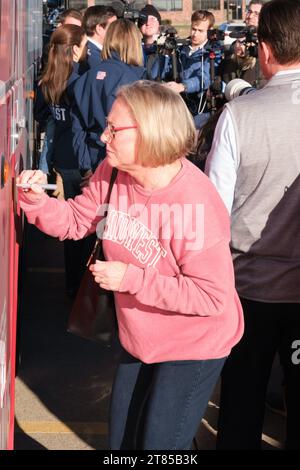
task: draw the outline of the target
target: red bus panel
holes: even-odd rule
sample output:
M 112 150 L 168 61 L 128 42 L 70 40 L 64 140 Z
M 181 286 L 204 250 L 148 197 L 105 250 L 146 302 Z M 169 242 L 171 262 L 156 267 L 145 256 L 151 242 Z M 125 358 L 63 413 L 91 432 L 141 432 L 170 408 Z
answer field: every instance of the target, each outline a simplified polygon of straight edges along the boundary
M 31 167 L 33 146 L 32 142 L 33 134 L 32 95 L 37 68 L 37 60 L 41 56 L 42 40 L 42 2 L 38 0 L 1 0 L 0 5 L 0 258 L 1 262 L 0 267 L 0 449 L 12 449 L 14 433 L 14 396 L 18 289 L 18 268 L 19 242 L 22 237 L 20 231 L 20 212 L 16 201 L 15 180 L 21 169 Z

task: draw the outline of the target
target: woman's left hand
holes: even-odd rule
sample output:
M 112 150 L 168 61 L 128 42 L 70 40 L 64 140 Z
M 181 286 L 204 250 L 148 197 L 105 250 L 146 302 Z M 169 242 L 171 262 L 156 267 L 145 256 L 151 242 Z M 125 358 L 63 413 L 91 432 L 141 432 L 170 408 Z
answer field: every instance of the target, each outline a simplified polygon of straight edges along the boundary
M 114 261 L 101 261 L 97 260 L 95 264 L 89 266 L 89 270 L 90 269 L 95 279 L 95 282 L 99 284 L 101 288 L 114 291 L 118 291 L 126 271 L 128 265 L 122 262 Z

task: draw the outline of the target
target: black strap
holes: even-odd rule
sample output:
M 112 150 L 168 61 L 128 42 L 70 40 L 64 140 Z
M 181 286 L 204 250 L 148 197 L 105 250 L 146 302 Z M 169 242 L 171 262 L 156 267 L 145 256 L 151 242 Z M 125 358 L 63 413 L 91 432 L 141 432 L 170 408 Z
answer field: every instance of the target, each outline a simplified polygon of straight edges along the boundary
M 107 197 L 107 202 L 109 203 L 110 198 L 113 186 L 117 177 L 118 171 L 118 169 L 114 167 L 112 170 L 109 186 Z
M 106 204 L 109 204 L 110 199 L 113 186 L 117 177 L 118 172 L 117 168 L 114 167 L 112 170 L 111 176 L 110 178 L 109 187 L 106 199 Z M 107 209 L 104 214 L 104 217 L 107 217 Z
M 109 187 L 106 199 L 106 204 L 109 204 L 110 199 L 113 186 L 117 177 L 118 172 L 117 168 L 113 168 L 110 179 Z M 98 238 L 97 238 L 94 246 L 90 256 L 87 262 L 86 266 L 89 266 L 96 252 L 96 250 L 102 249 L 102 242 L 103 241 Z M 104 218 L 108 217 L 107 216 L 108 211 L 107 208 L 104 214 Z

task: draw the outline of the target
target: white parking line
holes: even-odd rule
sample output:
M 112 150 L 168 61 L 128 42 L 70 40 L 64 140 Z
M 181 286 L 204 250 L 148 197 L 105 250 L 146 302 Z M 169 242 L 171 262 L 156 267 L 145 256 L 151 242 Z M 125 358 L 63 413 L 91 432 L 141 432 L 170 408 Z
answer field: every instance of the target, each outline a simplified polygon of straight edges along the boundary
M 16 428 L 16 433 L 22 432 L 29 435 L 34 434 L 71 434 L 75 433 L 81 435 L 108 435 L 108 424 L 104 422 L 70 422 L 64 423 L 56 421 L 22 421 L 17 423 L 20 429 Z

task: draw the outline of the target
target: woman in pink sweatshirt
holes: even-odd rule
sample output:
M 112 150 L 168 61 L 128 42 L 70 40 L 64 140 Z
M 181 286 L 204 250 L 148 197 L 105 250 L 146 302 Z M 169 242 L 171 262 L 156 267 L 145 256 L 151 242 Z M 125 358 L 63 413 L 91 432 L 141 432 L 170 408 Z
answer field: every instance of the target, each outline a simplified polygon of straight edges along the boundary
M 91 267 L 96 282 L 103 288 L 114 291 L 120 338 L 123 352 L 114 382 L 111 404 L 110 435 L 112 449 L 148 449 L 179 450 L 189 449 L 226 358 L 243 333 L 243 319 L 241 307 L 235 290 L 233 269 L 229 247 L 230 229 L 228 213 L 216 191 L 206 176 L 184 157 L 194 146 L 195 130 L 192 119 L 181 97 L 164 86 L 154 82 L 141 81 L 121 88 L 109 115 L 106 128 L 102 135 L 107 151 L 106 159 L 100 164 L 83 193 L 74 200 L 62 201 L 47 196 L 38 184 L 45 182 L 45 176 L 39 171 L 24 171 L 19 178 L 19 182 L 32 184 L 29 190 L 20 190 L 21 205 L 29 221 L 46 233 L 61 239 L 80 239 L 95 231 L 102 236 L 106 262 L 98 262 Z M 108 214 L 103 234 L 103 208 L 113 167 L 119 170 L 112 190 Z

